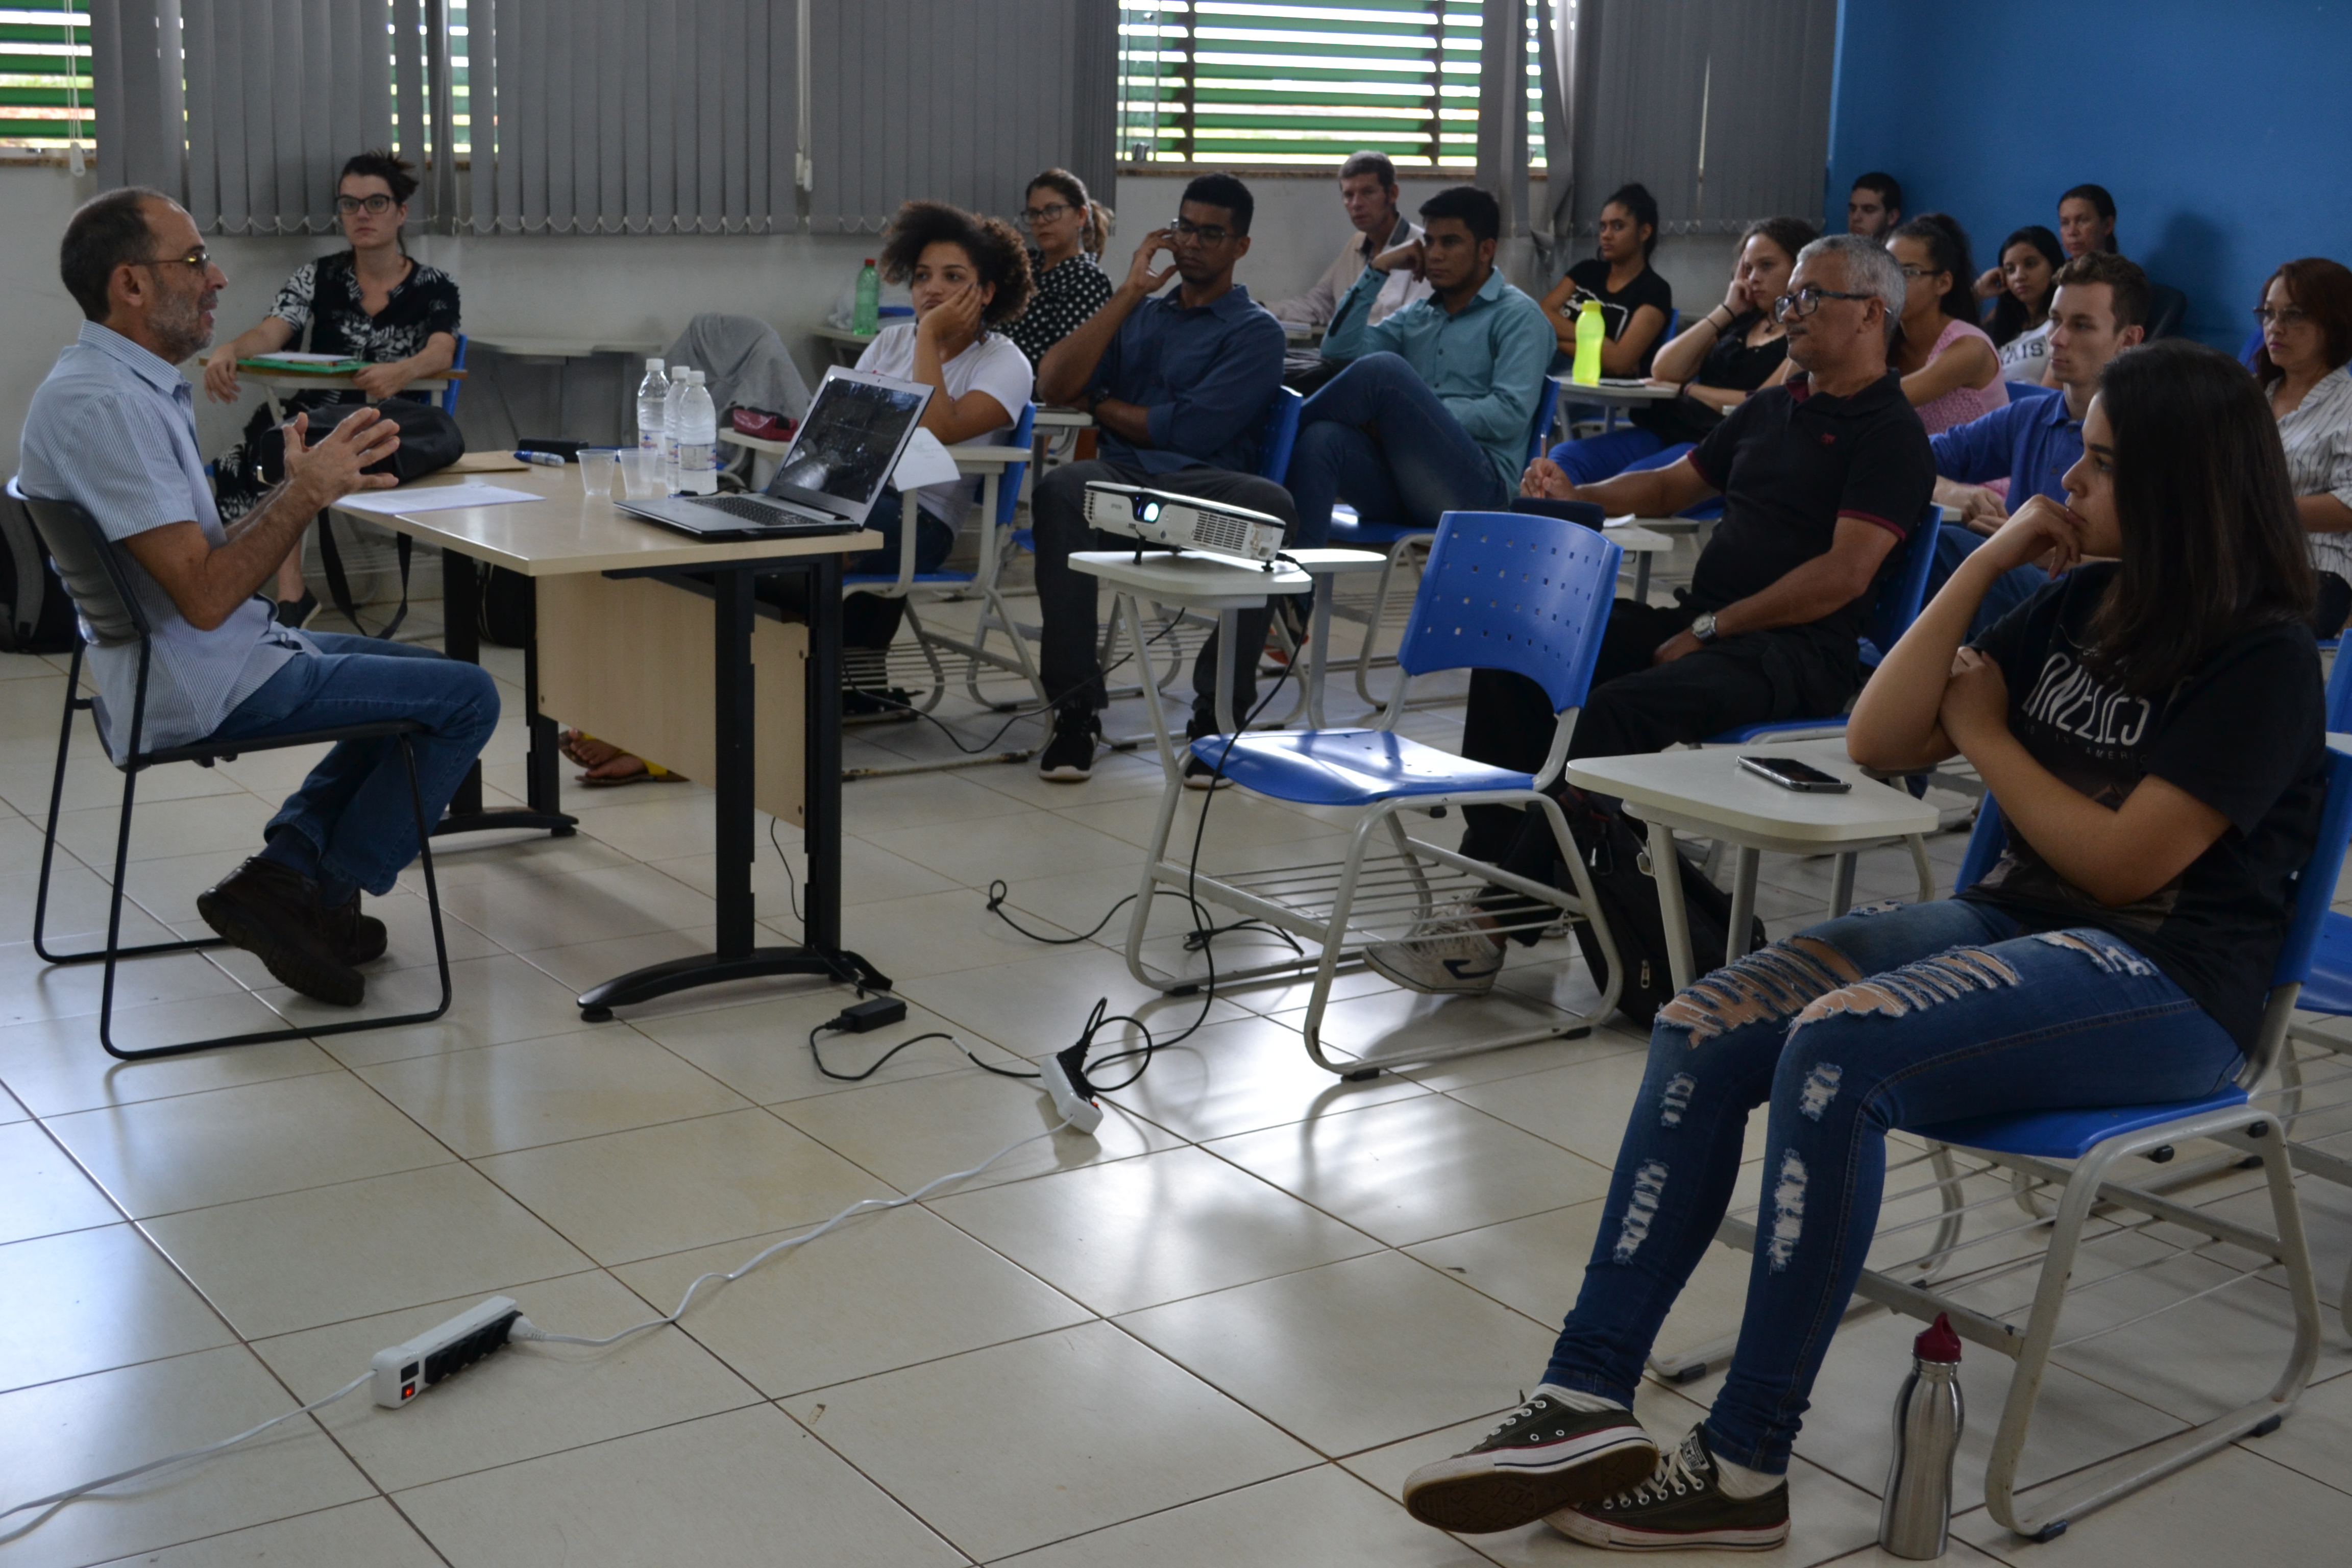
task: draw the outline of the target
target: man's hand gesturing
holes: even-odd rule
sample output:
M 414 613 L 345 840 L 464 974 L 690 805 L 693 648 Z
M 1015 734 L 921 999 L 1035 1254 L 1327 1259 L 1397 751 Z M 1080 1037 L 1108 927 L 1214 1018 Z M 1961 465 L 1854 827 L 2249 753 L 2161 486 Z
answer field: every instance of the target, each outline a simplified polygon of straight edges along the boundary
M 399 426 L 373 408 L 365 408 L 351 414 L 313 446 L 307 443 L 308 414 L 299 414 L 283 429 L 286 470 L 290 487 L 299 487 L 310 510 L 320 510 L 358 490 L 392 488 L 400 481 L 394 474 L 370 474 L 362 471 L 390 458 L 399 446 Z

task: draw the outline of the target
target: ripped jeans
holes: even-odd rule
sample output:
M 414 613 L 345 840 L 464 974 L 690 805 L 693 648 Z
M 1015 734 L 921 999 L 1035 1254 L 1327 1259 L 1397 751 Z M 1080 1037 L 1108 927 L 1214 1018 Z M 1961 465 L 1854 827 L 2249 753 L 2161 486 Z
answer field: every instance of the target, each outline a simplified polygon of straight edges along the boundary
M 1979 903 L 1948 900 L 1853 913 L 1778 942 L 1699 981 L 1658 1011 L 1643 1083 L 1631 1116 L 1579 1299 L 1561 1331 L 1543 1381 L 1631 1403 L 1656 1332 L 1727 1212 L 1736 1184 L 1763 1184 L 1765 1199 L 1737 1351 L 1706 1424 L 1713 1453 L 1764 1473 L 1784 1473 L 1817 1373 L 1857 1279 L 1877 1226 L 1888 1131 L 2000 1112 L 2189 1100 L 2223 1088 L 2241 1065 L 2237 1043 L 2179 987 L 2120 939 L 2089 928 L 2024 935 L 2010 914 Z M 1739 1169 L 1749 1111 L 1769 1099 L 1761 1176 Z

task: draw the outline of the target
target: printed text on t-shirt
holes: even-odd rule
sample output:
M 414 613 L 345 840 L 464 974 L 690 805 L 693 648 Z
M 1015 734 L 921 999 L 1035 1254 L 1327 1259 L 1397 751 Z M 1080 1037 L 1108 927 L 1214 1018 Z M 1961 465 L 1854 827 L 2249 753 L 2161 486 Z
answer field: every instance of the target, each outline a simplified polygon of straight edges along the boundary
M 2108 686 L 2063 650 L 2051 649 L 2035 687 L 2021 710 L 2024 717 L 2072 735 L 2096 748 L 2135 748 L 2146 733 L 2154 710 L 2147 700 Z

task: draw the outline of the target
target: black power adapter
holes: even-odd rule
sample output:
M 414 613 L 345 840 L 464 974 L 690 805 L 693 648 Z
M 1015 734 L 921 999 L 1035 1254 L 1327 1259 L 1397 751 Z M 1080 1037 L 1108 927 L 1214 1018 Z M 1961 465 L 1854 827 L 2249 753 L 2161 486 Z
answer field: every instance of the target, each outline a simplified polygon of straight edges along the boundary
M 827 1031 L 860 1034 L 904 1021 L 908 1015 L 907 1003 L 894 996 L 879 996 L 858 1003 L 844 1010 L 824 1026 Z

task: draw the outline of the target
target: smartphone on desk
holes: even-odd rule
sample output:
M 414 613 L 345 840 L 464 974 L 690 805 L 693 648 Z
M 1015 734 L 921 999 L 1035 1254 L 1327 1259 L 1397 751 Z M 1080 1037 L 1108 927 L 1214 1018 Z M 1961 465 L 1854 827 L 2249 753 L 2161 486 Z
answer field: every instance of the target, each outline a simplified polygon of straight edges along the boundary
M 1741 767 L 1785 789 L 1807 793 L 1846 793 L 1852 788 L 1851 783 L 1796 759 L 1771 756 L 1744 755 L 1738 759 Z

